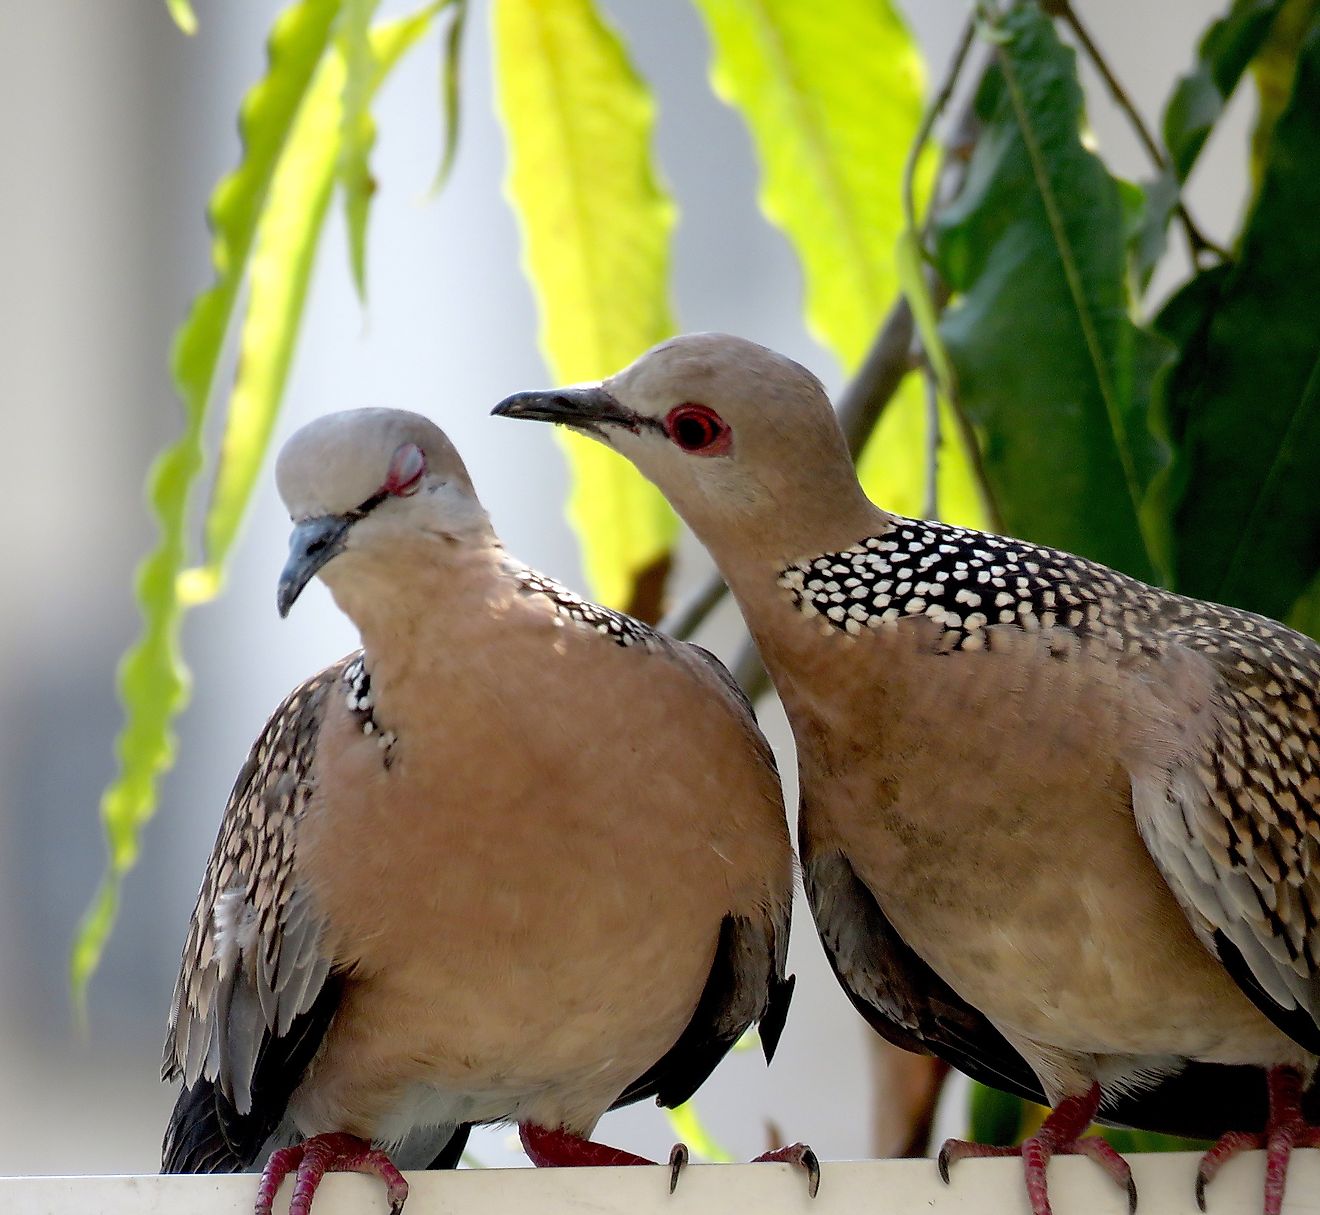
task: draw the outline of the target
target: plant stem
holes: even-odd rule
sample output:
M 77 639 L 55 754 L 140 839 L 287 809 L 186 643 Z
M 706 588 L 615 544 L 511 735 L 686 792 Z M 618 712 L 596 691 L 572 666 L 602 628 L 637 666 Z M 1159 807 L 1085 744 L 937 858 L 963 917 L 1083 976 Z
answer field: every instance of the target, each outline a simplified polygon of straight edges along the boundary
M 723 578 L 717 572 L 696 588 L 674 608 L 665 614 L 660 623 L 660 630 L 679 639 L 686 639 L 692 636 L 724 598 L 728 590 Z
M 941 426 L 938 387 L 933 369 L 927 360 L 922 369 L 922 375 L 926 391 L 925 399 L 927 416 L 925 477 L 926 481 L 926 492 L 923 507 L 923 517 L 937 520 L 939 516 L 939 500 L 938 485 Z
M 1153 163 L 1162 172 L 1170 171 L 1167 158 L 1128 94 L 1072 6 L 1070 0 L 1050 0 L 1043 6 L 1046 12 L 1063 19 L 1102 79 L 1115 102 L 1123 112 Z M 1193 262 L 1198 264 L 1202 254 L 1207 253 L 1226 261 L 1228 253 L 1206 237 L 1196 226 L 1180 196 L 1175 211 L 1186 235 Z
M 852 458 L 856 463 L 866 442 L 902 381 L 913 368 L 912 347 L 915 330 L 914 319 L 905 298 L 900 297 L 891 309 L 863 363 L 838 399 L 837 414 Z
M 905 162 L 902 183 L 902 195 L 906 224 L 911 231 L 917 232 L 914 181 L 917 163 L 936 122 L 951 98 L 974 40 L 977 22 L 974 11 L 966 22 L 940 88 L 924 115 Z

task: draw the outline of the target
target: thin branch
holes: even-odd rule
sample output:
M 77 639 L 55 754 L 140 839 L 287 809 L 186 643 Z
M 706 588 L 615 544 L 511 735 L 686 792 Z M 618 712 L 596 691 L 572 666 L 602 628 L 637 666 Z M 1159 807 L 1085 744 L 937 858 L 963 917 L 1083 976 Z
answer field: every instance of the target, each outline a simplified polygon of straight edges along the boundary
M 1068 0 L 1050 0 L 1044 6 L 1048 13 L 1063 19 L 1102 79 L 1115 102 L 1125 115 L 1142 145 L 1157 168 L 1163 173 L 1169 170 L 1168 159 L 1125 89 L 1112 70 L 1104 56 Z M 1201 232 L 1187 210 L 1180 195 L 1175 211 L 1185 232 L 1193 262 L 1199 262 L 1201 254 L 1208 253 L 1227 261 L 1228 253 Z
M 926 465 L 925 469 L 926 491 L 923 507 L 923 517 L 929 519 L 939 519 L 939 495 L 938 488 L 941 428 L 938 387 L 933 369 L 927 360 L 922 369 L 922 375 L 926 390 Z
M 838 418 L 854 462 L 858 459 L 866 442 L 902 381 L 915 365 L 911 354 L 915 330 L 913 316 L 905 298 L 900 297 L 891 309 L 863 363 L 840 397 L 837 407 Z
M 1128 119 L 1137 136 L 1157 168 L 1163 170 L 1167 168 L 1167 158 L 1121 83 L 1116 77 L 1102 53 L 1073 9 L 1069 0 L 1054 0 L 1045 6 L 1050 15 L 1060 16 L 1073 32 L 1084 51 L 1102 78 L 1113 98 Z
M 884 322 L 864 362 L 844 392 L 838 404 L 839 419 L 854 460 L 858 458 L 866 442 L 905 376 L 918 364 L 911 354 L 916 330 L 907 299 L 900 297 Z M 913 211 L 912 178 L 920 147 L 926 142 L 939 115 L 954 92 L 974 40 L 975 18 L 969 19 L 936 98 L 923 119 L 906 164 L 903 189 L 910 230 L 923 231 L 936 207 L 933 201 L 925 222 L 919 227 Z M 973 87 L 946 142 L 936 176 L 935 198 L 953 196 L 961 188 L 968 162 L 967 149 L 975 144 L 980 128 Z M 933 274 L 927 282 L 937 308 L 942 308 L 950 295 L 946 284 Z
M 989 527 L 990 532 L 1001 533 L 1005 530 L 1002 513 L 985 471 L 983 458 L 974 429 L 960 402 L 956 399 L 950 402 L 952 412 L 965 448 Z
M 756 703 L 770 688 L 770 680 L 758 650 L 750 637 L 744 637 L 731 669 L 733 676 L 751 702 Z
M 915 171 L 921 153 L 929 139 L 934 126 L 952 96 L 975 38 L 977 16 L 974 10 L 966 22 L 941 86 L 932 103 L 925 113 L 907 156 L 903 172 L 902 195 L 905 218 L 909 231 L 918 232 L 914 192 Z
M 662 632 L 682 640 L 689 639 L 702 625 L 727 594 L 728 588 L 722 576 L 717 571 L 705 582 L 697 587 L 680 603 L 662 618 L 659 627 Z

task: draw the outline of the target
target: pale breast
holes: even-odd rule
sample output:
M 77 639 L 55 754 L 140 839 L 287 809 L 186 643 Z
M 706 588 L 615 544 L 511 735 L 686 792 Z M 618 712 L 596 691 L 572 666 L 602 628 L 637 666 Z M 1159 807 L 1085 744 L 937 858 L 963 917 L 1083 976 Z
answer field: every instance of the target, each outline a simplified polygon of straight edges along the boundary
M 417 1082 L 514 1106 L 535 1096 L 539 1113 L 590 1120 L 669 1048 L 690 1019 L 711 968 L 722 919 L 730 911 L 790 898 L 791 860 L 777 782 L 754 755 L 729 709 L 662 654 L 616 644 L 603 635 L 549 626 L 509 633 L 498 648 L 446 660 L 443 685 L 425 699 L 391 696 L 388 686 L 373 691 L 376 722 L 370 735 L 348 707 L 325 728 L 352 779 L 321 789 L 303 841 L 305 862 L 335 932 L 335 957 L 353 966 L 351 982 L 312 1077 L 316 1109 L 347 1112 L 369 1126 L 398 1095 Z
M 1192 931 L 1140 840 L 1131 812 L 1127 757 L 1133 738 L 1148 738 L 1149 729 L 1134 722 L 1126 672 L 1091 659 L 1074 637 L 990 627 L 990 645 L 972 652 L 940 652 L 936 624 L 914 619 L 881 631 L 829 638 L 846 691 L 830 698 L 805 696 L 797 715 L 814 838 L 841 847 L 906 941 L 965 998 L 1012 1034 L 1080 1053 L 1221 1057 L 1279 1050 L 1283 1038 L 1251 1005 Z

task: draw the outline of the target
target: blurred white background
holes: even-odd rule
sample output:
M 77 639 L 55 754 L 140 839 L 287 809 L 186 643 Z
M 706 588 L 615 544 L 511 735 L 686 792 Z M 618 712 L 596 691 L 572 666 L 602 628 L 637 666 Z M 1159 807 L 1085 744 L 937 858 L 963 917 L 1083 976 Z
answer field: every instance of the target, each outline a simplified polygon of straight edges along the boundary
M 284 557 L 288 524 L 265 475 L 224 597 L 189 617 L 185 639 L 196 690 L 181 724 L 178 764 L 163 782 L 160 818 L 146 832 L 142 863 L 127 883 L 121 920 L 92 990 L 89 1040 L 74 1035 L 66 992 L 67 946 L 103 865 L 97 799 L 113 770 L 114 662 L 137 630 L 130 571 L 153 539 L 141 493 L 148 462 L 181 425 L 165 366 L 172 331 L 211 273 L 203 207 L 214 182 L 237 162 L 235 115 L 242 94 L 264 69 L 264 36 L 279 2 L 197 3 L 200 33 L 190 40 L 174 29 L 160 0 L 0 0 L 0 456 L 4 473 L 0 646 L 0 1174 L 153 1172 L 172 1095 L 157 1080 L 160 1042 L 187 916 L 231 781 L 268 713 L 291 686 L 357 644 L 319 585 L 281 623 L 274 610 L 275 581 Z M 317 413 L 369 403 L 411 408 L 434 416 L 457 442 L 510 550 L 582 589 L 575 543 L 560 514 L 566 475 L 548 429 L 488 419 L 489 407 L 509 391 L 546 384 L 513 218 L 502 197 L 503 146 L 492 108 L 486 4 L 474 0 L 465 59 L 462 141 L 454 177 L 439 200 L 427 197 L 440 145 L 435 37 L 415 50 L 380 95 L 366 315 L 352 292 L 338 216 L 328 226 L 276 442 Z M 602 0 L 660 98 L 659 159 L 683 210 L 674 248 L 674 299 L 682 328 L 731 330 L 786 351 L 839 388 L 841 371 L 802 327 L 796 262 L 755 207 L 756 170 L 741 121 L 712 97 L 706 82 L 708 47 L 691 6 L 650 0 Z M 834 984 L 802 907 L 790 961 L 800 977 L 792 1016 L 772 1071 L 751 1051 L 726 1060 L 698 1101 L 715 1135 L 743 1158 L 764 1149 L 768 1120 L 832 1158 L 871 1155 L 875 1128 L 866 1029 Z M 1079 7 L 1144 113 L 1153 119 L 1202 28 L 1226 0 L 1080 0 Z M 1199 223 L 1217 239 L 1230 232 L 1244 192 L 1243 133 L 1254 102 L 1243 96 L 1198 167 L 1190 199 Z M 909 0 L 904 4 L 937 81 L 966 12 L 966 0 Z M 607 1116 L 600 1138 L 663 1159 L 673 1136 L 653 1106 Z M 1091 115 L 1097 138 L 1123 173 L 1148 173 L 1135 140 L 1090 75 Z M 504 1130 L 474 1135 L 472 1152 L 486 1164 L 521 1162 Z M 792 748 L 776 708 L 762 711 L 789 779 Z M 705 556 L 685 543 L 681 587 L 702 577 Z M 723 618 L 708 641 L 730 658 L 737 634 Z

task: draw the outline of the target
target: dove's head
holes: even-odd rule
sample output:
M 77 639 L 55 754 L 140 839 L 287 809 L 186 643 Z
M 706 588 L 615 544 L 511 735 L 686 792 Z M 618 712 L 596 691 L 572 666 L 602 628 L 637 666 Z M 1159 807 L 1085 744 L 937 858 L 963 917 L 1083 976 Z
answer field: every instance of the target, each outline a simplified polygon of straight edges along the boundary
M 490 525 L 457 450 L 437 426 L 418 414 L 399 410 L 366 408 L 325 415 L 302 427 L 284 444 L 276 464 L 277 487 L 294 523 L 289 557 L 280 579 L 277 605 L 284 616 L 312 577 L 319 574 L 331 587 L 367 570 L 387 570 L 407 579 L 410 566 L 436 550 L 491 540 Z
M 628 458 L 656 484 L 704 542 L 715 551 L 727 538 L 762 539 L 773 546 L 776 536 L 791 547 L 790 536 L 818 530 L 815 525 L 829 511 L 871 510 L 860 490 L 847 447 L 828 396 L 819 381 L 800 364 L 753 342 L 720 333 L 679 336 L 655 347 L 624 370 L 597 385 L 514 394 L 495 407 L 496 415 L 556 422 L 592 436 Z

